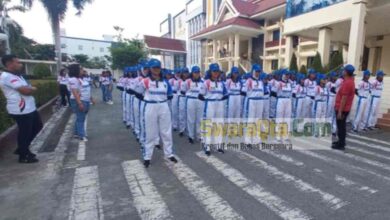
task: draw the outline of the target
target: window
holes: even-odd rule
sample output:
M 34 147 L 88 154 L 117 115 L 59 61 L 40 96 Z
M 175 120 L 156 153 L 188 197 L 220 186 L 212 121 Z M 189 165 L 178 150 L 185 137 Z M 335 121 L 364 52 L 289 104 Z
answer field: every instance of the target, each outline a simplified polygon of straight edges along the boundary
M 104 52 L 104 48 L 100 48 L 100 52 Z
M 278 68 L 278 60 L 272 60 L 271 63 L 271 69 L 273 70 L 277 70 Z
M 79 50 L 83 50 L 83 46 L 81 45 L 79 45 L 78 48 Z
M 278 41 L 280 38 L 280 30 L 277 30 L 273 31 L 273 41 Z
M 64 49 L 67 47 L 66 44 L 61 44 L 61 48 Z
M 307 60 L 307 67 L 311 68 L 312 65 L 314 60 L 314 57 L 308 57 Z

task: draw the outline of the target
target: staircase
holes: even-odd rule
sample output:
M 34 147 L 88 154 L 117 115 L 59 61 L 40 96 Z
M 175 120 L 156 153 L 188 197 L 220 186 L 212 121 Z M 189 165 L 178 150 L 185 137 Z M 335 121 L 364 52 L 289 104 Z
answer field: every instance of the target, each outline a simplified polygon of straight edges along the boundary
M 376 126 L 384 130 L 386 130 L 390 131 L 390 109 L 388 109 L 387 113 L 384 113 L 382 117 L 383 118 L 379 118 Z

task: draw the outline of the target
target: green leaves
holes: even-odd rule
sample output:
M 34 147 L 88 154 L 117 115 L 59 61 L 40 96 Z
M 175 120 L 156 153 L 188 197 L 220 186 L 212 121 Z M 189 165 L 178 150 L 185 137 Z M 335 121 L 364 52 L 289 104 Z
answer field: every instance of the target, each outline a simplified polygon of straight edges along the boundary
M 137 39 L 133 39 L 131 40 L 124 40 L 123 42 L 115 43 L 110 49 L 112 60 L 112 68 L 115 69 L 123 69 L 124 67 L 136 65 L 140 59 L 142 59 L 146 57 L 146 53 L 144 49 L 144 44 L 141 40 Z

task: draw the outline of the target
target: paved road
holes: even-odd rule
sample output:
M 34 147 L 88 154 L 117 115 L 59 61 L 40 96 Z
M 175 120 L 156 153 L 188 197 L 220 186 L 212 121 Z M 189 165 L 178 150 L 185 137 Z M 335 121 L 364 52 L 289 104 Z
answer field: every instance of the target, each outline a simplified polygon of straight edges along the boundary
M 215 153 L 210 157 L 206 157 L 201 153 L 199 144 L 189 145 L 186 140 L 174 133 L 174 143 L 176 152 L 180 159 L 179 163 L 174 165 L 164 160 L 162 151 L 156 150 L 151 167 L 144 170 L 140 158 L 140 149 L 134 137 L 121 123 L 120 102 L 112 106 L 99 103 L 91 111 L 88 118 L 88 133 L 90 141 L 84 145 L 71 138 L 74 117 L 70 118 L 54 151 L 39 153 L 41 163 L 34 165 L 18 165 L 10 154 L 0 162 L 0 219 L 180 219 L 355 219 L 390 219 L 390 154 L 389 133 L 378 131 L 372 132 L 369 137 L 363 136 L 350 136 L 347 153 L 324 150 L 300 151 L 296 150 L 276 151 L 229 151 L 223 155 Z M 306 140 L 296 143 L 302 146 L 328 146 L 327 141 Z

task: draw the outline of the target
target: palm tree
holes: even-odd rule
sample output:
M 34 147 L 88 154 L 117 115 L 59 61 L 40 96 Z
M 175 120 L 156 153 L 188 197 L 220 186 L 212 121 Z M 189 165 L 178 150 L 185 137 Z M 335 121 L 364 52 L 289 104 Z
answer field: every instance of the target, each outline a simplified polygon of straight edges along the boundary
M 40 0 L 46 10 L 48 14 L 49 19 L 51 23 L 54 38 L 56 54 L 57 58 L 57 71 L 61 70 L 62 64 L 61 44 L 60 39 L 60 23 L 65 17 L 68 7 L 68 2 L 72 2 L 77 11 L 78 9 L 77 15 L 80 15 L 86 4 L 87 4 L 93 1 L 91 0 Z M 21 0 L 22 4 L 27 7 L 31 8 L 35 0 Z
M 20 37 L 22 34 L 22 30 L 19 24 L 18 24 L 13 20 L 9 17 L 8 12 L 13 11 L 18 11 L 23 12 L 27 9 L 21 5 L 16 5 L 10 6 L 11 0 L 0 0 L 0 51 L 0 55 L 2 56 L 11 52 L 10 49 L 10 37 Z M 10 36 L 11 32 L 15 34 L 18 34 L 18 36 Z

